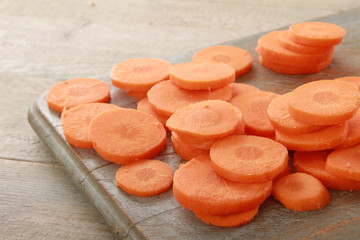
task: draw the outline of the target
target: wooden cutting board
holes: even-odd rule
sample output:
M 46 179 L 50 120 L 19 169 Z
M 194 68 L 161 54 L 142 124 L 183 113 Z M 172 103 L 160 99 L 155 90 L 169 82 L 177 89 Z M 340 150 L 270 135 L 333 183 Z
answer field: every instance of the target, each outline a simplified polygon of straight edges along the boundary
M 288 210 L 276 201 L 273 197 L 269 197 L 261 207 L 253 222 L 243 226 L 234 228 L 224 228 L 212 226 L 202 222 L 189 211 L 181 207 L 174 198 L 171 190 L 158 196 L 144 198 L 133 196 L 124 192 L 117 187 L 115 181 L 115 174 L 119 166 L 104 160 L 93 150 L 76 148 L 69 145 L 64 139 L 60 121 L 60 114 L 49 109 L 46 103 L 46 91 L 31 105 L 28 114 L 28 120 L 35 131 L 62 164 L 75 183 L 79 186 L 104 217 L 115 233 L 121 239 L 291 239 L 356 239 L 360 237 L 360 192 L 331 191 L 332 201 L 324 210 L 300 213 Z M 240 77 L 237 81 L 252 84 L 263 90 L 285 93 L 306 82 L 322 79 L 332 79 L 343 76 L 360 75 L 360 9 L 356 9 L 334 15 L 317 19 L 317 21 L 324 21 L 337 24 L 347 29 L 347 34 L 341 45 L 337 46 L 332 64 L 320 73 L 307 75 L 284 75 L 275 73 L 261 66 L 258 61 L 255 49 L 258 38 L 264 34 L 260 34 L 221 44 L 238 46 L 249 51 L 253 57 L 253 70 L 244 76 Z M 112 87 L 111 92 L 111 103 L 126 107 L 135 108 L 137 100 L 129 96 L 122 90 Z M 182 159 L 175 154 L 169 140 L 168 145 L 158 158 L 169 164 L 175 172 Z M 191 60 L 192 52 L 169 59 L 174 64 Z M 110 77 L 106 76 L 101 79 L 110 82 Z

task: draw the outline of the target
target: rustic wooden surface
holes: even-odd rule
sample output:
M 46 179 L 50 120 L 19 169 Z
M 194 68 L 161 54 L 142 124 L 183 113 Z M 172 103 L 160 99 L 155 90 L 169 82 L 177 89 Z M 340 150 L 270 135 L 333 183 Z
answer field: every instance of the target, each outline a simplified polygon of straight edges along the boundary
M 282 1 L 278 0 L 256 1 L 212 1 L 208 0 L 196 1 L 168 1 L 162 0 L 148 1 L 142 0 L 126 1 L 104 0 L 100 1 L 2 0 L 0 4 L 0 94 L 1 98 L 0 131 L 0 239 L 115 239 L 111 229 L 61 167 L 32 130 L 26 120 L 26 113 L 31 103 L 43 92 L 59 81 L 74 77 L 105 75 L 114 64 L 131 57 L 151 57 L 166 58 L 206 46 L 247 36 L 293 23 L 340 12 L 360 6 L 359 0 L 339 1 L 334 0 L 322 1 Z M 347 232 L 357 234 L 353 230 L 358 224 L 358 218 L 354 217 L 353 222 L 345 219 L 337 224 L 345 228 L 334 228 L 333 234 Z M 155 237 L 161 222 L 156 224 L 144 222 L 144 227 L 148 227 Z

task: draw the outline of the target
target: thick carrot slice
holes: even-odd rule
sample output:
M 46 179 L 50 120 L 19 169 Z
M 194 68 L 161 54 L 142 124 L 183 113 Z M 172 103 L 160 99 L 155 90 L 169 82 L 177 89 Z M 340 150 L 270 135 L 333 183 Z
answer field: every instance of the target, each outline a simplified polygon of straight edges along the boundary
M 346 121 L 345 123 L 333 125 L 318 131 L 310 132 L 312 133 L 294 134 L 289 134 L 283 133 L 279 131 L 275 131 L 275 140 L 282 144 L 290 150 L 303 151 L 317 151 L 321 150 L 332 149 L 336 146 L 344 142 L 347 136 L 348 130 L 348 125 Z
M 334 80 L 346 81 L 352 83 L 358 87 L 360 91 L 360 77 L 356 76 L 348 76 L 346 77 L 337 78 Z
M 204 155 L 208 155 L 210 150 L 209 149 L 205 149 L 199 148 L 195 146 L 181 140 L 178 136 L 176 132 L 172 132 L 171 137 L 173 147 L 176 153 L 185 160 L 188 161 L 198 156 Z
M 275 182 L 273 188 L 272 192 L 273 196 L 277 199 L 287 208 L 291 210 L 298 211 L 309 211 L 318 210 L 322 209 L 327 206 L 331 198 L 330 194 L 326 188 L 319 180 L 312 176 L 308 174 L 304 173 L 293 173 L 282 178 Z
M 92 139 L 91 141 L 89 130 L 89 126 L 92 119 L 102 112 L 119 109 L 120 107 L 116 105 L 104 103 L 89 103 L 76 106 L 69 109 L 65 107 L 63 110 L 61 117 L 62 128 L 66 139 L 71 145 L 81 148 L 93 148 Z
M 347 32 L 341 26 L 325 22 L 302 22 L 290 26 L 289 29 L 290 34 L 290 38 L 294 41 L 301 44 L 312 46 L 331 46 L 339 44 L 343 39 Z
M 351 118 L 357 110 L 359 106 L 360 93 L 356 86 L 350 83 L 344 81 L 330 80 L 320 80 L 318 81 L 310 82 L 302 85 L 293 90 L 290 99 L 289 112 L 294 119 L 304 123 L 320 125 L 327 125 L 341 123 Z
M 211 166 L 209 156 L 200 156 L 195 158 L 183 165 L 175 172 L 173 182 L 173 191 L 175 199 L 184 207 L 198 213 L 201 213 L 209 215 L 225 215 L 242 212 L 258 207 L 271 193 L 272 181 L 268 181 L 260 183 L 254 183 L 250 184 L 246 183 L 239 183 L 227 180 L 217 175 Z
M 163 124 L 167 131 L 166 122 L 168 119 L 168 118 L 158 114 L 153 110 L 152 106 L 149 102 L 146 96 L 145 98 L 141 99 L 137 104 L 137 110 L 142 111 L 149 114 L 153 116 Z
M 236 77 L 244 74 L 250 71 L 252 67 L 252 57 L 250 53 L 244 49 L 232 46 L 214 46 L 206 48 L 200 50 L 193 55 L 193 61 L 198 61 L 220 62 L 225 63 L 231 66 L 235 69 L 235 73 Z
M 221 100 L 226 101 L 230 100 L 231 96 L 231 88 L 228 86 L 219 89 L 207 91 L 201 91 L 203 90 L 196 91 L 186 90 L 178 87 L 170 81 L 164 81 L 157 84 L 149 90 L 148 95 L 148 99 L 150 103 L 158 114 L 162 115 L 166 117 L 170 117 L 174 112 L 192 103 L 198 102 L 206 100 Z
M 116 173 L 116 182 L 118 187 L 131 194 L 142 197 L 153 196 L 157 195 L 166 191 L 171 187 L 173 176 L 173 172 L 170 166 L 163 162 L 158 160 L 146 159 L 141 159 L 143 160 L 134 161 L 120 167 Z
M 110 85 L 107 83 L 98 79 L 81 78 L 77 78 L 64 81 L 57 84 L 50 89 L 47 94 L 47 103 L 50 108 L 61 113 L 64 107 L 71 107 L 76 106 L 81 104 L 97 102 L 104 103 L 108 102 L 110 99 Z
M 166 132 L 162 124 L 154 117 L 144 112 L 132 109 L 120 109 L 102 113 L 93 119 L 90 124 L 90 135 L 92 139 L 94 148 L 98 154 L 106 160 L 119 164 L 125 164 L 131 161 L 140 159 L 153 158 L 159 154 L 166 147 Z
M 237 97 L 235 96 L 240 95 L 247 92 L 256 91 L 261 90 L 256 87 L 250 84 L 243 83 L 239 83 L 235 82 L 233 83 L 231 83 L 230 86 L 232 90 L 232 98 Z
M 178 140 L 196 148 L 208 150 L 210 150 L 211 147 L 214 143 L 223 138 L 214 138 L 210 139 L 197 137 L 194 137 L 190 135 L 180 133 L 176 133 Z
M 269 119 L 267 114 L 267 110 L 268 106 L 273 99 L 279 95 L 275 93 L 266 91 L 255 91 L 251 92 L 248 92 L 231 99 L 230 103 L 241 110 L 245 123 L 245 132 L 248 134 L 270 137 L 274 135 L 274 128 L 271 123 Z
M 171 131 L 174 131 L 180 134 L 188 135 L 194 137 L 198 137 L 204 139 L 211 139 L 223 137 L 233 133 L 238 124 L 239 120 L 238 114 L 234 107 L 230 103 L 219 100 L 209 100 L 191 104 L 177 111 L 167 120 L 166 125 Z
M 326 150 L 325 151 L 303 152 L 297 151 L 294 155 L 294 166 L 297 172 L 303 172 L 311 175 L 315 177 L 321 181 L 327 188 L 337 190 L 344 190 L 349 191 L 360 190 L 360 181 L 356 181 L 337 176 L 332 174 L 325 170 L 325 166 L 327 157 L 332 151 Z
M 360 109 L 358 109 L 354 116 L 350 119 L 347 121 L 349 128 L 349 130 L 346 138 L 344 142 L 339 145 L 336 146 L 335 149 L 347 148 L 360 143 Z
M 248 183 L 269 181 L 273 179 L 285 169 L 288 163 L 288 151 L 283 145 L 273 140 L 263 137 L 243 135 L 233 135 L 225 138 L 214 143 L 210 150 L 211 163 L 216 173 L 225 178 L 232 181 Z
M 136 58 L 127 60 L 113 66 L 111 70 L 110 77 L 113 85 L 119 88 L 132 91 L 147 91 L 154 85 L 159 82 L 164 80 L 169 79 L 169 70 L 171 66 L 170 62 L 161 59 L 143 58 Z
M 185 89 L 192 90 L 203 90 L 216 89 L 224 87 L 229 84 L 235 81 L 236 77 L 234 68 L 224 63 L 214 62 L 188 62 L 175 65 L 170 68 L 170 80 L 178 86 Z
M 341 177 L 357 181 L 360 181 L 360 163 L 359 159 L 360 153 L 360 146 L 359 144 L 348 148 L 335 150 L 332 153 L 328 155 L 325 167 L 326 170 L 331 173 L 340 177 Z
M 293 118 L 290 114 L 288 109 L 289 107 L 289 103 L 291 95 L 291 92 L 279 96 L 273 99 L 269 105 L 267 111 L 268 116 L 271 122 L 275 129 L 281 132 L 288 134 L 296 134 L 307 133 L 317 131 L 327 127 L 327 126 L 307 124 L 298 121 Z
M 252 221 L 258 212 L 258 207 L 254 208 L 244 212 L 243 212 L 227 215 L 209 215 L 195 212 L 195 215 L 204 222 L 210 224 L 217 226 L 224 227 L 235 227 L 239 226 L 244 225 Z
M 147 97 L 147 91 L 133 91 L 130 90 L 126 91 L 128 95 L 129 95 L 133 97 L 138 99 L 142 99 Z

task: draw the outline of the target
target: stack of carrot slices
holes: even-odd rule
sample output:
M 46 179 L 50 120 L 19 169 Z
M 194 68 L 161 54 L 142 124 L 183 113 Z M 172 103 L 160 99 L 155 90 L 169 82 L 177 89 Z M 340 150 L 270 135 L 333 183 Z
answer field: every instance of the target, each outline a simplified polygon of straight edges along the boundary
M 303 22 L 290 26 L 288 30 L 271 32 L 259 38 L 256 49 L 259 55 L 259 60 L 262 65 L 278 73 L 287 74 L 307 74 L 319 72 L 328 66 L 332 61 L 335 45 L 340 44 L 346 33 L 346 31 L 341 27 L 334 24 L 323 22 Z

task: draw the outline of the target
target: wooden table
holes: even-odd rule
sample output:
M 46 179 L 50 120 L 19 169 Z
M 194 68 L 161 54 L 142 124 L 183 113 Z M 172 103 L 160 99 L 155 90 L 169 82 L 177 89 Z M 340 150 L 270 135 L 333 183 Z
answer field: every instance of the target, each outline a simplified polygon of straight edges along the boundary
M 0 94 L 1 98 L 0 133 L 0 239 L 114 239 L 114 236 L 102 217 L 76 186 L 33 131 L 27 122 L 26 113 L 29 106 L 40 94 L 61 80 L 77 77 L 92 77 L 107 74 L 112 65 L 129 58 L 142 57 L 168 58 L 191 50 L 239 38 L 321 16 L 333 14 L 360 6 L 359 0 L 339 1 L 334 0 L 320 1 L 283 1 L 277 0 L 257 1 L 212 1 L 208 0 L 194 1 L 167 1 L 163 0 L 149 1 L 142 0 L 124 1 L 106 0 L 80 1 L 2 0 L 0 4 Z

